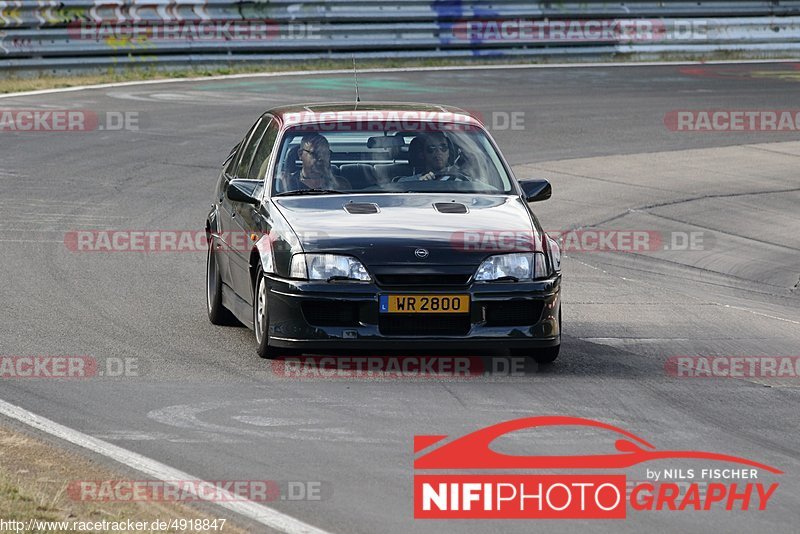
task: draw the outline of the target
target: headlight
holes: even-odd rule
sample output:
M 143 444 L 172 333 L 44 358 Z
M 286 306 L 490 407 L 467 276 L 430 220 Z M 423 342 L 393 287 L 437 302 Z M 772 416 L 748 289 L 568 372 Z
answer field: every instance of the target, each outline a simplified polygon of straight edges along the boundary
M 344 280 L 371 281 L 370 277 L 362 263 L 353 257 L 330 254 L 295 254 L 292 258 L 289 275 L 293 278 L 311 280 L 322 280 L 329 281 L 333 279 Z
M 542 278 L 549 276 L 544 253 L 516 253 L 491 256 L 482 262 L 476 273 L 475 281 L 492 281 L 505 279 L 518 281 Z

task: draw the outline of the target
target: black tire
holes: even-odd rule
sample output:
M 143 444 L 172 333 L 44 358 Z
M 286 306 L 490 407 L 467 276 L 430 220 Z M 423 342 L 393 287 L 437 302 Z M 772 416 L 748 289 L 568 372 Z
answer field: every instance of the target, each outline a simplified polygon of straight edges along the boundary
M 272 359 L 280 355 L 279 351 L 269 345 L 269 319 L 267 301 L 267 294 L 266 281 L 260 264 L 254 281 L 253 294 L 253 323 L 257 346 L 257 353 L 261 358 Z
M 538 364 L 549 364 L 553 362 L 558 358 L 560 351 L 560 343 L 555 346 L 537 350 L 532 357 Z
M 559 310 L 559 344 L 551 347 L 528 349 L 529 348 L 515 349 L 511 349 L 511 356 L 522 356 L 529 357 L 535 360 L 538 364 L 543 365 L 553 363 L 558 357 L 560 352 L 561 340 L 561 329 L 562 325 L 561 318 L 561 310 Z
M 222 283 L 215 254 L 213 251 L 213 240 L 209 245 L 207 257 L 206 284 L 207 308 L 208 318 L 212 324 L 222 326 L 236 326 L 241 324 L 235 317 L 222 303 Z
M 550 364 L 558 358 L 560 350 L 560 344 L 552 347 L 540 348 L 517 348 L 511 349 L 510 353 L 512 357 L 527 357 L 533 359 L 539 364 Z

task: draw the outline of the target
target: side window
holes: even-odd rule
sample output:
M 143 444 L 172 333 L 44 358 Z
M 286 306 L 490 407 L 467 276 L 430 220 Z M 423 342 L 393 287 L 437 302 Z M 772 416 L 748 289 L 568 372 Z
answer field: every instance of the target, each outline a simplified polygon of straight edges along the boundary
M 248 178 L 254 180 L 264 180 L 270 156 L 273 151 L 278 132 L 278 127 L 276 121 L 272 120 L 258 146 L 249 171 Z
M 255 127 L 242 151 L 239 162 L 236 174 L 236 178 L 246 178 L 257 146 L 266 128 L 270 121 L 266 118 L 262 118 Z
M 237 144 L 231 151 L 223 165 L 224 173 L 230 176 L 234 170 L 236 159 L 236 155 L 238 154 L 238 150 L 240 145 Z
M 239 163 L 242 159 L 242 155 L 245 151 L 244 148 L 251 137 L 256 128 L 261 123 L 261 117 L 247 132 L 242 140 L 238 143 L 234 149 L 235 154 L 226 168 L 226 171 L 231 178 L 236 178 L 235 174 L 239 167 Z

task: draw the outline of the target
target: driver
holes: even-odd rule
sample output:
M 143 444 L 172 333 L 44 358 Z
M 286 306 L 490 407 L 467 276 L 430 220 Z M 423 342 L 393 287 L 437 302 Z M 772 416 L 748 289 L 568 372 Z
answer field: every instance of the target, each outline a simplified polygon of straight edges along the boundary
M 302 162 L 301 169 L 289 175 L 286 180 L 285 191 L 309 189 L 330 189 L 342 191 L 352 189 L 346 179 L 332 171 L 330 162 L 331 154 L 328 140 L 323 136 L 317 133 L 311 133 L 303 136 L 300 145 L 297 150 L 297 156 Z
M 416 139 L 421 139 L 422 161 L 422 171 L 417 174 L 410 176 L 405 176 L 397 180 L 399 182 L 419 180 L 425 181 L 432 180 L 440 180 L 444 181 L 453 179 L 457 176 L 461 177 L 465 174 L 458 167 L 449 164 L 451 160 L 451 156 L 450 151 L 451 145 L 443 132 L 434 132 L 419 135 Z

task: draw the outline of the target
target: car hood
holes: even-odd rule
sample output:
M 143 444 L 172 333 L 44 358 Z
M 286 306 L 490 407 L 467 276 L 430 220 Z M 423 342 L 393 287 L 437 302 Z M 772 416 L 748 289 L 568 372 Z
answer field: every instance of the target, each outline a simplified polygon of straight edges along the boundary
M 519 197 L 506 195 L 433 194 L 381 194 L 377 195 L 329 195 L 277 198 L 272 200 L 298 236 L 305 252 L 327 252 L 354 255 L 367 265 L 408 265 L 412 266 L 459 265 L 475 266 L 489 255 L 504 252 L 541 250 L 541 237 L 533 226 L 527 206 Z M 444 213 L 448 208 L 459 210 L 465 213 Z M 424 249 L 429 253 L 425 256 L 418 249 Z M 370 213 L 352 213 L 356 211 L 374 211 Z

